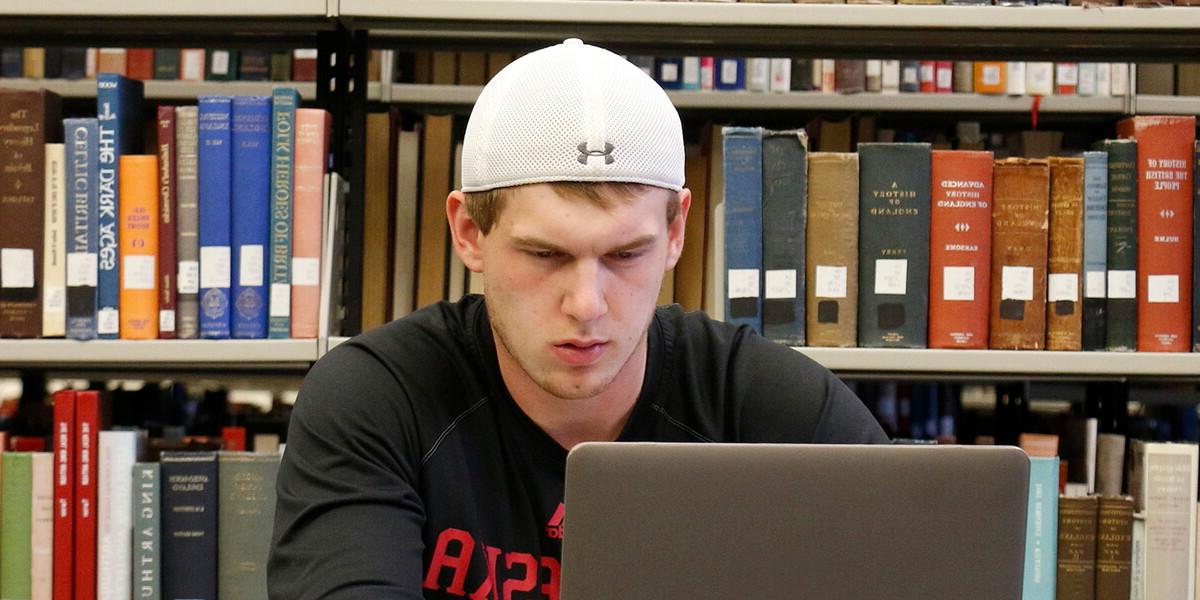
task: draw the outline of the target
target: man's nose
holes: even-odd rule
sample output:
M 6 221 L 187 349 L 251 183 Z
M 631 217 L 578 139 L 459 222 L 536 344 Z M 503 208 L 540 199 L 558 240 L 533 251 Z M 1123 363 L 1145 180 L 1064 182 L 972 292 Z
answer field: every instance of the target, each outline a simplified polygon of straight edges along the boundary
M 566 283 L 567 288 L 564 292 L 562 309 L 565 314 L 577 320 L 586 322 L 594 320 L 604 315 L 607 311 L 607 304 L 605 298 L 605 273 L 596 262 L 588 261 L 580 261 L 572 271 L 572 275 Z

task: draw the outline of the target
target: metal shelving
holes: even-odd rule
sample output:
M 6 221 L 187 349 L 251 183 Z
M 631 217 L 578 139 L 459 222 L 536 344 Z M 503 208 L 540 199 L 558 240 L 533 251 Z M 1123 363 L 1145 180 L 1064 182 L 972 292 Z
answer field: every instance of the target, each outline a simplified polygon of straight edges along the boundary
M 1200 97 L 1194 96 L 1175 96 L 1137 95 L 1135 99 L 1135 108 L 1138 113 L 1145 114 L 1190 115 L 1200 115 Z
M 123 367 L 140 370 L 176 369 L 197 370 L 234 370 L 241 371 L 254 369 L 289 370 L 306 370 L 318 357 L 319 341 L 315 339 L 265 340 L 99 340 L 82 341 L 57 339 L 30 339 L 26 340 L 0 340 L 0 368 L 43 368 L 59 370 L 66 368 L 100 368 Z
M 311 82 L 261 81 L 195 81 L 149 80 L 144 82 L 145 86 L 144 97 L 148 100 L 171 100 L 194 101 L 201 95 L 255 95 L 270 96 L 275 87 L 293 87 L 299 91 L 302 99 L 313 100 L 316 96 L 316 84 Z M 94 98 L 96 94 L 95 80 L 31 79 L 2 79 L 0 86 L 15 89 L 33 89 L 44 88 L 66 98 Z M 380 100 L 382 85 L 378 82 L 371 82 L 368 86 L 368 100 Z

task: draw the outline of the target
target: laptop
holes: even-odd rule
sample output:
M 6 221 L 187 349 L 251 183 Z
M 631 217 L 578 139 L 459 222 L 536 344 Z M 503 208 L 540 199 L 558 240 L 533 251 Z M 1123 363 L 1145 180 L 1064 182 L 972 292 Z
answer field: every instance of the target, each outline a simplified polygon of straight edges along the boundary
M 798 598 L 864 600 L 1020 600 L 1022 591 L 1029 463 L 1025 453 L 1016 447 L 611 443 L 585 443 L 574 448 L 567 458 L 561 600 L 665 600 Z

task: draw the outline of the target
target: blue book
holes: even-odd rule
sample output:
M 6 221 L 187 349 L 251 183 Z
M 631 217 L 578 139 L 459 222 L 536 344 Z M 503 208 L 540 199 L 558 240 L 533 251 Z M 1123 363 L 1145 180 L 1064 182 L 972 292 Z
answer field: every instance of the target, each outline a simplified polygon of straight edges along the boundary
M 98 73 L 97 79 L 98 161 L 98 252 L 97 323 L 98 337 L 102 339 L 117 339 L 119 335 L 119 304 L 120 288 L 119 265 L 119 159 L 122 154 L 140 154 L 142 137 L 141 131 L 143 83 L 112 73 Z
M 229 339 L 231 332 L 230 304 L 231 262 L 231 183 L 232 151 L 231 128 L 232 98 L 225 96 L 200 96 L 198 112 L 198 169 L 200 272 L 200 337 L 211 339 Z
M 1108 154 L 1103 151 L 1084 151 L 1084 247 L 1083 251 L 1084 271 L 1084 293 L 1082 319 L 1082 349 L 1087 350 L 1104 350 L 1106 345 L 1106 296 L 1107 256 Z
M 745 58 L 736 58 L 720 57 L 715 60 L 714 70 L 715 70 L 714 76 L 715 80 L 714 85 L 715 89 L 729 91 L 745 89 Z
M 748 325 L 761 334 L 762 328 L 761 272 L 763 263 L 762 230 L 762 128 L 725 127 L 723 144 L 725 212 L 725 264 L 726 268 L 725 287 L 726 291 L 725 308 L 726 322 Z
M 272 138 L 272 115 L 271 98 L 263 96 L 236 96 L 232 102 L 232 159 L 237 168 L 232 170 L 232 211 L 233 283 L 231 295 L 233 301 L 231 337 L 242 339 L 259 339 L 267 337 L 267 288 L 266 283 L 267 251 L 270 245 Z
M 64 119 L 63 124 L 66 143 L 66 163 L 68 199 L 67 242 L 67 338 L 85 340 L 97 338 L 97 330 L 98 224 L 98 121 L 94 118 Z
M 655 78 L 665 90 L 678 90 L 683 88 L 683 57 L 661 57 L 655 59 Z
M 270 276 L 268 337 L 284 339 L 291 336 L 290 308 L 292 237 L 292 221 L 294 174 L 293 168 L 295 135 L 294 131 L 295 113 L 300 101 L 299 93 L 293 88 L 274 88 L 272 100 L 271 180 Z
M 1056 595 L 1059 457 L 1030 457 L 1029 502 L 1027 512 L 1027 523 L 1024 580 L 1022 595 L 1023 600 L 1055 600 Z

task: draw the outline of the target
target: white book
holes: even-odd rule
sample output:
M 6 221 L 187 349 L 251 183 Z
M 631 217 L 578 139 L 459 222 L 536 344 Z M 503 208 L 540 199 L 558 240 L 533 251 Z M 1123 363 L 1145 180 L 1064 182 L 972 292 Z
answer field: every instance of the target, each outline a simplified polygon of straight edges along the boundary
M 701 58 L 697 56 L 688 56 L 683 58 L 683 80 L 682 84 L 684 89 L 701 89 Z
M 1096 91 L 1095 95 L 1099 97 L 1107 97 L 1112 95 L 1111 82 L 1112 65 L 1109 63 L 1094 63 L 1096 72 Z
M 1111 85 L 1110 89 L 1113 96 L 1123 96 L 1131 93 L 1130 84 L 1130 65 L 1127 63 L 1111 63 L 1111 69 L 1110 79 Z
M 770 91 L 774 93 L 786 93 L 790 91 L 791 83 L 791 59 L 787 58 L 772 58 L 770 61 Z
M 1145 523 L 1144 514 L 1135 513 L 1132 522 L 1131 561 L 1131 587 L 1130 600 L 1145 600 Z
M 811 73 L 811 86 L 814 91 L 821 91 L 823 83 L 823 76 L 824 60 L 820 59 L 810 59 Z
M 1137 478 L 1138 483 L 1131 482 L 1131 491 L 1134 495 L 1135 509 L 1145 516 L 1144 563 L 1145 599 L 1194 599 L 1195 592 L 1198 456 L 1197 446 L 1193 444 L 1149 443 L 1134 440 L 1134 456 L 1131 480 Z
M 1028 62 L 1026 65 L 1026 93 L 1030 95 L 1047 96 L 1054 94 L 1053 86 L 1054 82 L 1054 63 L 1050 62 Z
M 1008 95 L 1021 96 L 1027 94 L 1026 83 L 1026 63 L 1019 61 L 1007 62 L 1007 75 L 1006 82 Z
M 42 337 L 65 337 L 66 319 L 66 270 L 67 200 L 65 190 L 66 166 L 65 145 L 61 143 L 45 144 L 44 227 L 43 268 L 43 314 Z
M 755 92 L 766 92 L 770 90 L 771 69 L 770 58 L 746 58 L 746 86 L 748 91 Z
M 1085 454 L 1087 495 L 1094 494 L 1096 487 L 1096 471 L 1098 447 L 1098 418 L 1088 418 L 1085 422 Z
M 132 593 L 132 509 L 133 467 L 138 458 L 141 444 L 144 437 L 141 432 L 129 430 L 99 431 L 98 469 L 97 554 L 96 572 L 98 600 L 128 600 Z
M 341 289 L 342 285 L 334 286 L 332 282 L 341 280 L 341 274 L 344 240 L 345 199 L 348 193 L 349 184 L 336 173 L 328 173 L 325 177 L 323 204 L 324 228 L 320 269 L 320 298 L 318 314 L 318 335 L 324 337 L 340 335 L 343 305 Z
M 822 73 L 820 90 L 824 93 L 836 93 L 836 59 L 822 59 Z
M 419 154 L 421 130 L 399 131 L 397 147 L 395 226 L 395 238 L 393 262 L 392 318 L 397 319 L 406 316 L 414 310 L 415 300 L 416 257 L 417 249 L 416 245 L 418 224 L 417 215 L 418 194 L 420 173 Z
M 1097 96 L 1097 82 L 1096 63 L 1082 62 L 1078 66 L 1078 94 L 1081 96 Z
M 898 94 L 900 83 L 900 62 L 897 60 L 883 60 L 881 64 L 881 89 L 883 94 Z
M 54 509 L 53 489 L 54 469 L 53 454 L 49 452 L 34 452 L 32 458 L 31 584 L 31 600 L 52 600 L 53 568 L 53 531 Z

